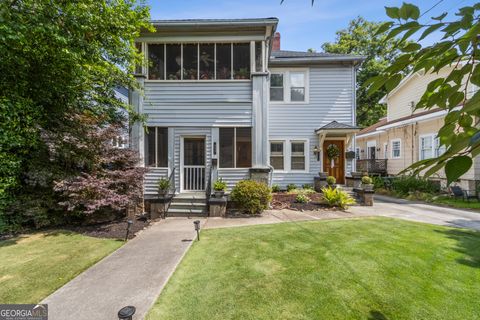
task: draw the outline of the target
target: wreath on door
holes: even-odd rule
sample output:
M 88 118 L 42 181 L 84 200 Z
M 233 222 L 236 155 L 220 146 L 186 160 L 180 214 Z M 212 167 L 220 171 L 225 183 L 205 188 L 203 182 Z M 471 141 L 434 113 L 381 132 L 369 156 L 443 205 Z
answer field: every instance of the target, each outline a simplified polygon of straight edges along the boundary
M 334 162 L 340 155 L 340 150 L 338 146 L 334 144 L 330 144 L 327 148 L 327 156 L 330 162 L 332 169 L 334 166 Z

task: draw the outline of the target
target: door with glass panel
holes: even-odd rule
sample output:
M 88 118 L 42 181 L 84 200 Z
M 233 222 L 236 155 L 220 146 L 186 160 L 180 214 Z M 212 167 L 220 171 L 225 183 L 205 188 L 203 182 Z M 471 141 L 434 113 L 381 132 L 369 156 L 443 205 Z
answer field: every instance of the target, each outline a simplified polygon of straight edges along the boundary
M 183 137 L 183 149 L 181 175 L 182 187 L 182 191 L 205 191 L 206 180 L 205 173 L 206 175 L 205 144 L 205 137 Z

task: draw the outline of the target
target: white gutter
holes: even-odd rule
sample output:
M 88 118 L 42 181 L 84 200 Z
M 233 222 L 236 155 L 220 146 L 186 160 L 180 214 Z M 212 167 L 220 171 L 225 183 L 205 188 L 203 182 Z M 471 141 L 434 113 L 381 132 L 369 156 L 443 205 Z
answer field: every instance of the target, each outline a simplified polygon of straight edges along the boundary
M 356 138 L 363 138 L 375 135 L 381 134 L 387 132 L 383 130 L 377 130 L 379 131 L 375 131 L 367 133 L 361 135 L 357 135 Z
M 418 122 L 425 121 L 437 118 L 444 116 L 448 113 L 445 109 L 440 111 L 420 116 L 405 120 L 386 125 L 378 127 L 377 130 L 385 130 L 406 125 Z

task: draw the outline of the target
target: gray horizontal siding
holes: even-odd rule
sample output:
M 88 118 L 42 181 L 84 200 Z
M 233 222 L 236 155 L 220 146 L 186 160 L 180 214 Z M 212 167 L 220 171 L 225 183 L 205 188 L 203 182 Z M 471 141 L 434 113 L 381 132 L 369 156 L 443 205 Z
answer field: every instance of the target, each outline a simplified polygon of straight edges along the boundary
M 146 82 L 143 109 L 143 113 L 148 116 L 147 125 L 184 127 L 201 126 L 252 126 L 252 90 L 250 81 L 233 82 L 202 82 Z
M 218 171 L 218 178 L 223 180 L 227 185 L 227 192 L 230 192 L 231 190 L 239 181 L 249 179 L 250 177 L 249 169 L 248 168 L 242 169 L 225 169 L 219 168 Z
M 159 180 L 162 178 L 168 178 L 168 169 L 164 168 L 149 168 L 147 173 L 145 174 L 144 179 L 144 192 L 146 197 L 150 196 L 154 196 L 158 194 L 158 189 L 157 185 Z

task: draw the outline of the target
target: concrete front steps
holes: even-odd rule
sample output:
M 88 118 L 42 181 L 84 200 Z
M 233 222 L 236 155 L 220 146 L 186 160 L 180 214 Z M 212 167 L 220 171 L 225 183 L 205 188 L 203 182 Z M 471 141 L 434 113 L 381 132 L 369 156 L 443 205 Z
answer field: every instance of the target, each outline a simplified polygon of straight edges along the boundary
M 194 192 L 190 193 L 181 193 L 177 195 L 173 198 L 167 211 L 167 216 L 174 217 L 190 217 L 195 216 L 204 217 L 208 215 L 208 209 L 206 196 L 205 192 Z

